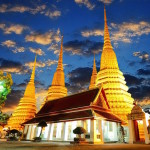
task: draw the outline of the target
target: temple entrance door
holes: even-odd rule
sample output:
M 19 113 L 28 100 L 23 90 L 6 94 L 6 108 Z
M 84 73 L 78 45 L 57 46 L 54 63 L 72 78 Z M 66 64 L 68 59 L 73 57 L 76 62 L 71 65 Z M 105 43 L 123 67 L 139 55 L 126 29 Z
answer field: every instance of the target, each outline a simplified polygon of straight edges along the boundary
M 145 142 L 144 131 L 143 121 L 141 120 L 133 120 L 134 128 L 135 138 L 135 142 Z
M 139 136 L 139 141 L 141 142 L 145 142 L 144 130 L 143 121 L 141 120 L 136 121 L 138 122 Z
M 137 120 L 134 120 L 133 123 L 134 123 L 134 127 L 135 137 L 136 142 L 139 141 L 140 141 L 139 132 L 138 124 Z
M 150 142 L 148 134 L 146 121 L 145 116 L 145 114 L 140 107 L 141 106 L 135 105 L 131 111 L 131 113 L 127 115 L 128 119 L 129 131 L 129 143 L 138 142 L 146 142 L 144 143 L 149 144 Z

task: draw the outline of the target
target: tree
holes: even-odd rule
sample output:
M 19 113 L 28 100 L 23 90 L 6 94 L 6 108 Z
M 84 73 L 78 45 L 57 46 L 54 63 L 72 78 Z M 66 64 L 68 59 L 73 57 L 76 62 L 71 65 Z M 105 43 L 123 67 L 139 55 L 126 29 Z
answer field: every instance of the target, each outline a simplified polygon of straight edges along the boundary
M 86 130 L 82 127 L 76 127 L 73 131 L 74 134 L 78 134 L 79 138 L 81 138 L 81 134 L 87 133 L 86 132 Z
M 41 136 L 43 128 L 47 126 L 47 123 L 44 121 L 40 121 L 38 125 L 38 127 L 41 127 L 41 131 L 39 137 Z
M 10 73 L 7 73 L 6 76 L 4 75 L 2 71 L 0 71 L 0 111 L 2 107 L 5 103 L 6 98 L 7 100 L 7 96 L 11 91 L 11 87 L 13 83 L 13 81 Z

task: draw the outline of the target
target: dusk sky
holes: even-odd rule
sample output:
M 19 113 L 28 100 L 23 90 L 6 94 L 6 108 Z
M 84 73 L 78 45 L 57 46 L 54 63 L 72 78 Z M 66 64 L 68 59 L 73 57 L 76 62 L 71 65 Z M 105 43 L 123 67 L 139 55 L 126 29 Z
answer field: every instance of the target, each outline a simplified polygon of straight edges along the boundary
M 112 46 L 116 54 L 120 70 L 124 73 L 129 90 L 133 98 L 137 100 L 150 99 L 150 16 L 150 0 L 29 0 L 0 0 L 0 70 L 12 73 L 13 82 L 12 91 L 7 98 L 6 103 L 2 111 L 6 113 L 12 113 L 14 110 L 23 94 L 30 77 L 36 52 L 37 52 L 37 61 L 35 81 L 37 103 L 38 107 L 43 100 L 47 93 L 48 88 L 51 84 L 53 76 L 57 66 L 58 56 L 60 49 L 60 40 L 62 35 L 64 36 L 63 45 L 64 54 L 63 55 L 63 60 L 66 86 L 68 90 L 68 94 L 71 94 L 88 89 L 92 72 L 94 52 L 96 59 L 97 71 L 99 71 L 101 54 L 103 45 L 104 15 L 104 2 L 106 8 L 107 18 Z

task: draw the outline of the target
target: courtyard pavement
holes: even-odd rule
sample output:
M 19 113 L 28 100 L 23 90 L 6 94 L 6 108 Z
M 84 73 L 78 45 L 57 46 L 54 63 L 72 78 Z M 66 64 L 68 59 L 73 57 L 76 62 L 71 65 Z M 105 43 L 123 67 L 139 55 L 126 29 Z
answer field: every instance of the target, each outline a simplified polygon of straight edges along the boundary
M 93 145 L 93 144 L 76 145 L 68 143 L 58 142 L 40 142 L 22 141 L 15 142 L 9 141 L 0 141 L 0 150 L 150 150 L 150 145 L 142 144 L 126 144 L 112 143 L 99 145 L 97 144 Z

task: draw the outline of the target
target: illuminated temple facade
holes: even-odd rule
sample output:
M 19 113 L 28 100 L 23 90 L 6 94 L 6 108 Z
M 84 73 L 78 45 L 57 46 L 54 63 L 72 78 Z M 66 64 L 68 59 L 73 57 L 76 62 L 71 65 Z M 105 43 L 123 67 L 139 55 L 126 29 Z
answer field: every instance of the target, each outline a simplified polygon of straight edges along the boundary
M 35 74 L 36 60 L 36 56 L 35 59 L 34 64 L 30 80 L 28 84 L 27 85 L 26 89 L 24 93 L 24 96 L 20 99 L 19 103 L 9 120 L 8 119 L 7 127 L 10 127 L 10 129 L 14 129 L 21 130 L 23 129 L 23 126 L 21 124 L 28 120 L 29 120 L 35 116 L 36 110 L 36 106 L 35 91 L 35 87 L 34 82 Z
M 101 59 L 100 70 L 97 74 L 96 64 L 94 55 L 93 68 L 89 89 L 89 90 L 79 93 L 73 95 L 67 96 L 67 90 L 65 86 L 65 81 L 63 69 L 63 38 L 61 41 L 61 46 L 57 68 L 53 78 L 52 84 L 48 90 L 48 94 L 43 105 L 37 114 L 31 119 L 22 124 L 26 125 L 23 132 L 27 140 L 31 140 L 35 137 L 39 136 L 42 128 L 37 126 L 39 122 L 43 120 L 47 122 L 47 126 L 42 132 L 42 140 L 55 141 L 72 141 L 76 135 L 72 132 L 77 126 L 81 126 L 86 129 L 87 133 L 83 135 L 89 143 L 94 143 L 115 142 L 120 141 L 120 128 L 121 124 L 126 125 L 127 121 L 126 115 L 131 112 L 133 105 L 133 100 L 128 92 L 128 88 L 126 85 L 125 79 L 122 72 L 119 69 L 117 59 L 114 51 L 111 45 L 108 29 L 106 17 L 106 12 L 104 8 L 104 18 L 105 22 L 104 33 L 104 44 Z M 126 133 L 125 140 L 128 141 L 129 133 L 127 127 L 125 126 Z

